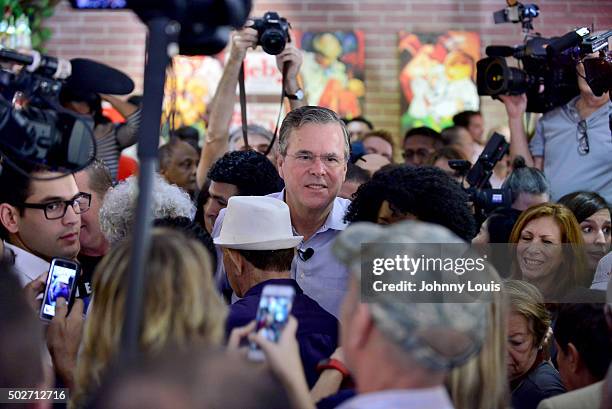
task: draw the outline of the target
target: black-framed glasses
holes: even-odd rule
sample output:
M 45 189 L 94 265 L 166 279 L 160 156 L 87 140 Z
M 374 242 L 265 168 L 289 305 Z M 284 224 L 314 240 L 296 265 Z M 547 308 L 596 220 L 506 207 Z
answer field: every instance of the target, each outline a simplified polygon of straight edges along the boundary
M 89 210 L 91 202 L 91 194 L 81 192 L 69 200 L 63 200 L 44 203 L 22 203 L 20 206 L 24 208 L 40 209 L 44 210 L 44 212 L 46 219 L 51 220 L 61 219 L 65 216 L 68 206 L 71 206 L 76 214 L 80 214 Z
M 318 157 L 327 168 L 335 168 L 343 165 L 346 161 L 345 157 L 340 157 L 334 154 L 328 154 L 316 155 L 310 152 L 299 152 L 296 154 L 287 154 L 285 155 L 294 158 L 297 163 L 302 166 L 312 166 L 315 162 Z
M 587 131 L 587 124 L 586 120 L 581 120 L 578 124 L 577 131 L 578 149 L 579 155 L 585 155 L 589 153 L 590 149 Z

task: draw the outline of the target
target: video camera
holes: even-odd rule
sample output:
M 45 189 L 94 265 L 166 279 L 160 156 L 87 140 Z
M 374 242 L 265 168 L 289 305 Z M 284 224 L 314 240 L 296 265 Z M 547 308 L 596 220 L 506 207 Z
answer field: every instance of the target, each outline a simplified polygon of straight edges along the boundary
M 474 165 L 470 169 L 470 162 L 465 160 L 450 160 L 449 165 L 452 169 L 456 170 L 460 176 L 464 176 L 469 186 L 470 187 L 464 188 L 469 195 L 471 201 L 474 205 L 476 217 L 483 220 L 485 215 L 491 211 L 499 207 L 510 207 L 511 203 L 511 193 L 506 189 L 494 189 L 490 188 L 489 180 L 496 164 L 508 153 L 509 145 L 503 136 L 498 133 L 494 133 Z
M 258 45 L 261 45 L 264 51 L 271 55 L 278 55 L 284 50 L 286 43 L 291 41 L 289 33 L 290 24 L 285 18 L 281 17 L 275 12 L 270 11 L 265 13 L 263 17 L 255 20 L 252 26 L 258 33 Z
M 79 115 L 62 107 L 59 103 L 60 92 L 73 71 L 79 71 L 79 62 L 74 66 L 70 62 L 35 53 L 23 54 L 7 49 L 0 49 L 0 63 L 25 67 L 16 72 L 6 69 L 0 70 L 0 152 L 3 164 L 9 164 L 26 175 L 34 167 L 42 167 L 63 173 L 71 173 L 83 168 L 92 161 L 96 153 L 95 142 L 93 134 L 93 121 L 91 117 Z
M 586 81 L 596 94 L 601 94 L 610 89 L 612 66 L 610 59 L 605 56 L 608 38 L 612 35 L 612 31 L 599 36 L 589 36 L 590 32 L 588 28 L 582 27 L 561 37 L 545 38 L 538 35 L 527 34 L 523 44 L 519 46 L 487 46 L 486 51 L 487 57 L 477 62 L 477 86 L 479 95 L 487 95 L 495 97 L 499 95 L 517 95 L 525 93 L 527 97 L 527 111 L 544 113 L 568 102 L 579 93 L 575 65 L 592 52 L 600 52 L 600 57 L 592 61 L 585 59 Z M 533 30 L 532 20 L 540 14 L 536 5 L 530 4 L 525 5 L 512 0 L 513 5 L 494 13 L 495 23 L 522 23 L 524 31 Z M 509 66 L 505 57 L 514 57 L 522 65 L 522 69 Z

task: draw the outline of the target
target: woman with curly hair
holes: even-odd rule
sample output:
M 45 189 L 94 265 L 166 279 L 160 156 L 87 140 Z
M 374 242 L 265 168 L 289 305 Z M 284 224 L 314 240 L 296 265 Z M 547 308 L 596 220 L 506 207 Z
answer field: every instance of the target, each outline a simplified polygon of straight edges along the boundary
M 411 167 L 403 165 L 385 167 L 375 174 L 370 181 L 360 186 L 353 201 L 349 206 L 345 219 L 348 222 L 366 221 L 381 224 L 389 224 L 408 219 L 414 219 L 439 224 L 446 227 L 466 241 L 470 241 L 475 235 L 475 221 L 468 205 L 468 196 L 462 189 L 459 184 L 443 171 L 432 167 Z

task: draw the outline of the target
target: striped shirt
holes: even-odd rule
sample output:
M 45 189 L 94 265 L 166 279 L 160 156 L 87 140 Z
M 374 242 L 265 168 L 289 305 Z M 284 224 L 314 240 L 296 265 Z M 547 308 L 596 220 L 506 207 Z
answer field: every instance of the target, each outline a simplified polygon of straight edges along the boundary
M 97 151 L 96 158 L 104 162 L 109 169 L 113 180 L 116 180 L 118 171 L 119 157 L 123 149 L 135 144 L 137 140 L 138 129 L 141 121 L 141 110 L 139 109 L 128 116 L 125 123 L 118 125 L 111 123 L 101 124 L 96 127 L 94 133 L 96 141 L 96 147 Z

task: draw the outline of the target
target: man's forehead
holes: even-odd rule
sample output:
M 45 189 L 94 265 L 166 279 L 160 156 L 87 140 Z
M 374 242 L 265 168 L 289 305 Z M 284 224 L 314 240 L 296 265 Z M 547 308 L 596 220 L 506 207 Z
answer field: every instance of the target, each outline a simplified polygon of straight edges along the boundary
M 28 199 L 36 198 L 40 199 L 48 197 L 55 197 L 69 199 L 73 197 L 79 190 L 74 177 L 72 174 L 61 176 L 63 174 L 52 172 L 36 172 L 32 174 L 35 177 L 48 179 L 55 177 L 55 179 L 47 180 L 41 180 L 33 179 L 30 184 L 29 194 Z
M 309 123 L 293 130 L 289 136 L 288 145 L 295 151 L 303 151 L 318 152 L 344 154 L 344 134 L 340 125 L 336 123 L 327 123 L 323 124 L 313 123 Z
M 177 145 L 173 151 L 173 156 L 175 157 L 182 156 L 180 157 L 191 156 L 198 156 L 198 154 L 195 148 L 187 142 L 182 141 L 177 143 Z
M 404 145 L 406 147 L 422 147 L 420 146 L 432 147 L 434 146 L 434 142 L 432 138 L 426 136 L 420 135 L 414 135 L 405 140 Z
M 209 194 L 212 196 L 218 196 L 223 197 L 235 195 L 238 190 L 237 186 L 233 184 L 223 182 L 219 182 L 211 181 L 209 188 Z

